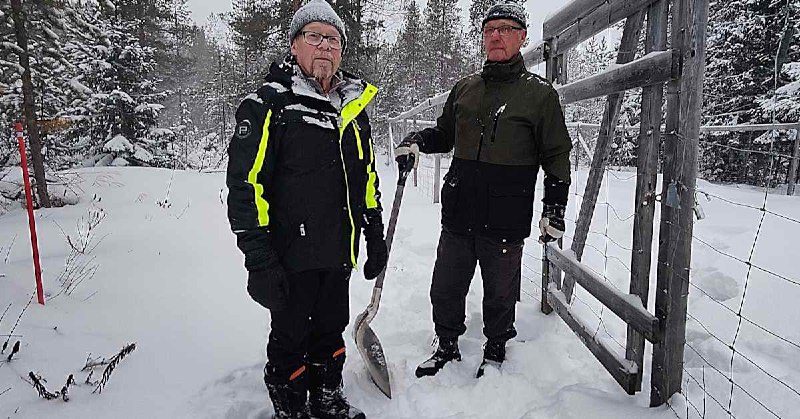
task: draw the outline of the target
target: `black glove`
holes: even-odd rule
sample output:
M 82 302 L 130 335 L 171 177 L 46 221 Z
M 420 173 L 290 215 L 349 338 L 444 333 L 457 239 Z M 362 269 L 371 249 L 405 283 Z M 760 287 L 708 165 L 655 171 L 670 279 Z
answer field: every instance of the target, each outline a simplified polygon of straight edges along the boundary
M 237 233 L 237 244 L 245 256 L 245 267 L 248 271 L 248 279 L 247 290 L 252 299 L 267 309 L 276 310 L 282 310 L 287 306 L 289 291 L 289 285 L 287 276 L 278 256 L 272 248 L 271 238 L 266 229 L 260 228 Z
M 385 268 L 388 260 L 388 251 L 383 234 L 383 225 L 380 213 L 376 213 L 365 217 L 364 235 L 367 243 L 367 260 L 364 265 L 364 275 L 367 280 L 375 279 Z
M 287 305 L 289 294 L 289 284 L 285 269 L 278 263 L 275 264 L 266 269 L 250 271 L 248 275 L 248 279 L 247 290 L 252 299 L 265 308 L 278 311 L 285 309 Z
M 563 236 L 565 229 L 564 216 L 569 193 L 569 180 L 565 181 L 547 172 L 544 179 L 544 196 L 542 200 L 544 207 L 541 219 L 539 225 L 541 235 L 539 239 L 540 243 L 545 243 L 554 241 L 559 239 Z
M 566 207 L 564 205 L 552 204 L 545 204 L 541 219 L 539 225 L 541 235 L 539 239 L 540 243 L 546 243 L 558 240 L 562 237 L 565 231 L 565 227 L 564 216 Z
M 412 163 L 410 156 L 413 156 L 413 169 L 418 166 L 420 152 L 419 147 L 423 140 L 422 136 L 417 132 L 411 132 L 403 139 L 395 149 L 396 160 L 399 166 L 400 172 L 405 172 L 410 171 L 412 167 L 409 167 Z

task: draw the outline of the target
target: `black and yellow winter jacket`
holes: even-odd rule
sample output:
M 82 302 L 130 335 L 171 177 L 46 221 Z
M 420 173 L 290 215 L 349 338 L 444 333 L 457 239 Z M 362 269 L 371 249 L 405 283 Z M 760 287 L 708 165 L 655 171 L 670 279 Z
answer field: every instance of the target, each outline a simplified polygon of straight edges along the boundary
M 512 240 L 522 239 L 530 235 L 533 212 L 534 189 L 539 168 L 545 171 L 545 202 L 566 205 L 570 175 L 569 156 L 571 145 L 558 95 L 550 83 L 525 69 L 523 57 L 519 54 L 510 61 L 499 63 L 487 62 L 481 73 L 469 76 L 459 81 L 451 91 L 435 127 L 421 131 L 420 151 L 427 153 L 442 153 L 454 150 L 454 157 L 442 188 L 442 222 L 444 227 L 457 232 L 471 233 Z
M 281 64 L 273 63 L 264 86 L 244 99 L 236 113 L 237 127 L 228 150 L 229 160 L 227 173 L 228 199 L 228 217 L 249 270 L 259 270 L 267 261 L 267 255 L 277 254 L 284 269 L 290 273 L 316 269 L 356 267 L 360 231 L 367 217 L 380 220 L 381 205 L 369 119 L 365 109 L 377 92 L 377 88 L 356 78 L 347 72 L 339 72 L 338 85 L 332 94 L 340 106 L 334 106 L 328 97 L 320 95 L 300 73 L 295 61 L 290 57 Z

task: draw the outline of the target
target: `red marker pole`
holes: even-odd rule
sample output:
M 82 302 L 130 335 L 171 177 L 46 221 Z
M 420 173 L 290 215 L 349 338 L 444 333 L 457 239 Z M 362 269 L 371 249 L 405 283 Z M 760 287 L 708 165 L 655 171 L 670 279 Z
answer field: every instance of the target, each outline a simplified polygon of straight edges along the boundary
M 41 275 L 41 269 L 40 265 L 38 244 L 33 207 L 32 192 L 30 183 L 27 158 L 23 133 L 23 127 L 21 122 L 17 122 L 15 126 L 19 150 L 21 158 L 21 164 L 26 197 L 26 201 L 28 214 L 34 265 L 35 271 L 37 295 L 39 304 L 45 305 Z

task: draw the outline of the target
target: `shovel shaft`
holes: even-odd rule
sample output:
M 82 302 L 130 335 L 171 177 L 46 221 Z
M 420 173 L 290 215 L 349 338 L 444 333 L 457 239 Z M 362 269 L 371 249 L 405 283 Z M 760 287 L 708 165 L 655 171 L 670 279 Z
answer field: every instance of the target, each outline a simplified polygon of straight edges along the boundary
M 364 360 L 371 379 L 386 396 L 391 398 L 391 388 L 388 367 L 380 341 L 369 325 L 377 313 L 379 307 L 386 271 L 385 267 L 377 277 L 370 302 L 365 311 L 356 317 L 353 333 L 357 349 Z M 391 254 L 392 244 L 407 177 L 413 164 L 413 155 L 411 155 L 408 164 L 401 168 L 399 175 L 386 236 L 387 253 Z

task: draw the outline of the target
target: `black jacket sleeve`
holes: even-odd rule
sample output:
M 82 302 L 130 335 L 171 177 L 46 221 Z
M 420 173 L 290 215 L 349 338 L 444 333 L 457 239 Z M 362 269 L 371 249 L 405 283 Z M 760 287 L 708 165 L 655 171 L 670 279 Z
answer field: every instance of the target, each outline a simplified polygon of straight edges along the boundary
M 229 192 L 227 200 L 229 221 L 233 231 L 237 236 L 237 245 L 245 256 L 245 266 L 249 271 L 262 269 L 278 260 L 270 246 L 269 235 L 269 190 L 277 152 L 275 139 L 269 139 L 269 120 L 272 112 L 259 95 L 250 95 L 241 103 L 236 113 L 236 127 L 228 149 L 228 162 L 226 182 Z
M 570 166 L 569 155 L 572 148 L 572 144 L 567 130 L 561 105 L 557 94 L 554 90 L 549 93 L 545 99 L 538 125 L 538 137 L 542 142 L 540 152 L 540 161 L 545 174 L 543 203 L 552 204 L 567 205 L 568 189 L 571 181 L 570 176 Z
M 458 84 L 450 92 L 444 106 L 442 114 L 437 119 L 436 127 L 426 128 L 419 133 L 423 140 L 419 145 L 421 153 L 446 153 L 452 151 L 455 143 L 455 128 L 456 124 L 454 108 L 454 103 Z

